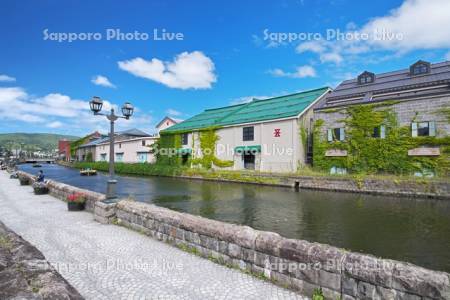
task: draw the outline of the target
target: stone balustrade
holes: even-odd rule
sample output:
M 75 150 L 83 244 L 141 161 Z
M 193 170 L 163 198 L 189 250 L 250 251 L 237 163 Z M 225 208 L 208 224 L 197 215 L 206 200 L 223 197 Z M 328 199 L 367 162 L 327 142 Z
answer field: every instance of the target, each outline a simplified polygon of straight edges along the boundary
M 69 185 L 52 180 L 44 180 L 47 184 L 49 190 L 49 194 L 64 201 L 67 201 L 67 197 L 71 194 L 78 193 L 83 193 L 86 197 L 86 201 L 85 208 L 87 211 L 94 212 L 95 203 L 105 199 L 105 194 L 98 193 L 84 189 L 79 188 Z M 36 177 L 26 172 L 18 171 L 18 176 L 29 177 L 30 183 L 34 183 Z
M 229 265 L 268 279 L 279 285 L 294 289 L 307 296 L 311 296 L 315 288 L 321 288 L 327 299 L 450 299 L 450 273 L 434 271 L 403 262 L 379 258 L 369 255 L 351 252 L 328 245 L 293 239 L 287 239 L 276 233 L 255 230 L 250 227 L 227 223 L 179 212 L 149 204 L 127 200 L 114 201 L 106 200 L 104 195 L 48 180 L 50 194 L 64 200 L 70 193 L 81 192 L 87 195 L 87 210 L 93 212 L 96 220 L 105 224 L 117 224 L 125 226 L 157 239 L 191 251 L 222 264 Z M 33 182 L 34 177 L 24 172 L 18 173 L 23 176 L 29 176 Z
M 111 209 L 116 211 L 117 223 L 141 232 L 150 236 L 177 246 L 193 250 L 202 256 L 267 278 L 280 285 L 294 289 L 307 296 L 311 296 L 315 288 L 322 288 L 324 294 L 327 299 L 398 299 L 450 299 L 450 274 L 429 270 L 407 263 L 379 258 L 369 255 L 351 252 L 328 245 L 293 239 L 287 239 L 275 233 L 255 230 L 249 227 L 226 223 L 175 211 L 149 204 L 126 200 L 121 200 L 108 211 L 111 218 Z

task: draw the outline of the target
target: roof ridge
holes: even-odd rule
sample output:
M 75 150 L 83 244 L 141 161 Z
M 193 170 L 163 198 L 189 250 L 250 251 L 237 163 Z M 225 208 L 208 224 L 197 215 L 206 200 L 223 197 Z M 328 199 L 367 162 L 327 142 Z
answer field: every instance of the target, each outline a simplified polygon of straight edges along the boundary
M 229 113 L 225 115 L 221 118 L 220 118 L 214 122 L 216 124 L 221 123 L 219 122 L 230 116 L 233 114 L 237 113 L 244 108 L 250 105 L 253 101 L 249 101 L 251 102 L 244 103 L 240 108 Z
M 326 89 L 330 88 L 328 86 L 324 86 L 324 87 L 314 89 L 303 91 L 301 91 L 289 94 L 277 96 L 269 98 L 261 99 L 253 98 L 252 102 L 256 102 L 261 101 L 271 100 L 285 97 L 292 96 L 300 94 L 304 94 L 313 92 Z

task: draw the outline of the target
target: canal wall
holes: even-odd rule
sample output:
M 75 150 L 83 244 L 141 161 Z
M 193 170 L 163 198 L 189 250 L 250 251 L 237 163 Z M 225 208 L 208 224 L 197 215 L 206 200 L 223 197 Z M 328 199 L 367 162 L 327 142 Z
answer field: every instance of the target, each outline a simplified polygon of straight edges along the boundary
M 302 294 L 310 297 L 316 288 L 321 288 L 326 299 L 418 299 L 450 299 L 450 274 L 443 272 L 433 271 L 404 262 L 378 258 L 374 256 L 352 252 L 324 244 L 285 238 L 276 233 L 256 230 L 250 227 L 227 223 L 179 212 L 149 204 L 127 200 L 112 202 L 105 199 L 104 195 L 49 180 L 50 193 L 58 198 L 65 200 L 68 194 L 79 192 L 85 193 L 88 199 L 86 209 L 94 213 L 94 219 L 105 224 L 116 224 L 124 226 L 224 265 L 230 266 L 269 280 L 278 285 L 296 290 Z M 26 176 L 33 182 L 34 176 L 24 172 L 18 172 L 20 176 Z
M 429 198 L 450 200 L 450 180 L 421 178 L 408 178 L 394 177 L 352 176 L 348 175 L 344 176 L 337 175 L 333 176 L 313 176 L 285 174 L 276 174 L 252 172 L 224 171 L 225 172 L 215 171 L 168 176 L 177 178 L 242 183 L 264 185 L 330 191 L 360 193 L 406 197 L 417 198 Z M 65 162 L 57 162 L 65 167 L 73 167 L 72 164 Z
M 275 233 L 255 230 L 250 227 L 226 223 L 175 211 L 149 204 L 126 200 L 96 208 L 96 212 L 103 221 L 116 223 L 210 259 L 216 262 L 240 269 L 268 279 L 279 285 L 293 289 L 307 296 L 311 296 L 316 288 L 322 288 L 326 299 L 418 299 L 450 299 L 450 274 L 425 269 L 408 263 L 378 258 L 374 256 L 351 252 L 327 245 L 300 240 L 285 238 Z
M 90 212 L 94 212 L 95 202 L 101 201 L 105 199 L 105 195 L 99 193 L 84 189 L 79 188 L 59 182 L 52 180 L 46 180 L 47 185 L 49 190 L 49 194 L 64 201 L 67 201 L 67 197 L 72 194 L 77 193 L 81 193 L 86 196 L 86 200 L 85 209 Z M 17 174 L 24 177 L 29 178 L 30 184 L 34 183 L 36 177 L 28 173 L 22 171 L 18 171 Z
M 350 177 L 328 176 L 294 176 L 271 174 L 240 173 L 238 179 L 230 179 L 222 176 L 218 173 L 212 177 L 197 175 L 188 176 L 184 175 L 180 176 L 174 176 L 186 179 L 193 179 L 230 182 L 278 186 L 328 191 L 359 193 L 405 197 L 424 198 L 445 199 L 450 200 L 450 181 L 433 180 L 425 179 L 411 179 L 389 178 L 388 179 L 367 177 Z

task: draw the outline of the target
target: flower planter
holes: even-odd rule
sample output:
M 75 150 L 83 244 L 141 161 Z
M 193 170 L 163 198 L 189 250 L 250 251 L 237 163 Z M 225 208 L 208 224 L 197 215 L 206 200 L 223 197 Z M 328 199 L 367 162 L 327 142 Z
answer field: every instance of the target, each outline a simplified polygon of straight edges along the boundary
M 47 194 L 49 192 L 47 184 L 44 182 L 34 182 L 32 186 L 34 190 L 34 193 L 37 195 Z
M 71 211 L 80 211 L 84 210 L 85 206 L 85 202 L 79 203 L 81 202 L 73 202 L 69 201 L 68 204 L 68 210 Z
M 47 187 L 35 187 L 34 189 L 34 193 L 35 195 L 39 195 L 48 194 L 49 191 Z
M 19 177 L 20 185 L 29 185 L 30 183 L 29 179 L 27 178 Z

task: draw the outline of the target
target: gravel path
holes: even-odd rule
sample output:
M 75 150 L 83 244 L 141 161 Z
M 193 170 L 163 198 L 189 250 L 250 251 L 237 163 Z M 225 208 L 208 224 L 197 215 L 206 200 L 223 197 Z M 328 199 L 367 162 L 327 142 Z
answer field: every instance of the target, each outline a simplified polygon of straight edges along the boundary
M 35 196 L 30 186 L 20 186 L 18 180 L 9 179 L 9 173 L 0 170 L 0 220 L 13 230 L 39 249 L 50 263 L 87 299 L 263 299 L 306 299 L 292 292 L 235 270 L 224 267 L 180 250 L 174 247 L 122 227 L 111 225 L 103 225 L 94 221 L 91 212 L 67 212 L 66 203 L 48 195 Z

